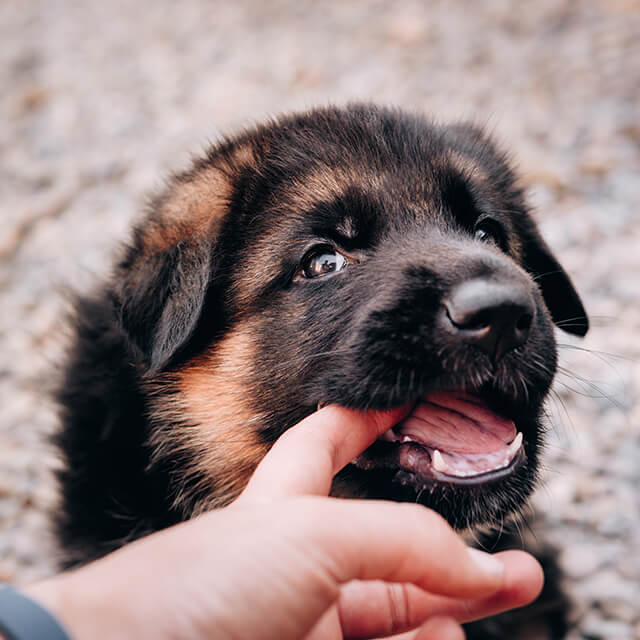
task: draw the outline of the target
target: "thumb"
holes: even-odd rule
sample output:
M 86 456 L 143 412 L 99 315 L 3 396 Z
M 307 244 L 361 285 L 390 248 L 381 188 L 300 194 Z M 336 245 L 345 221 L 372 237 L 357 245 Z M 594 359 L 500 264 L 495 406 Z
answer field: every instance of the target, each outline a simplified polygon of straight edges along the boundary
M 328 495 L 334 477 L 340 470 L 361 453 L 378 437 L 400 421 L 409 412 L 409 407 L 384 411 L 356 411 L 332 405 L 326 407 L 311 415 L 284 433 L 258 466 L 240 499 L 255 498 L 260 499 L 298 495 Z

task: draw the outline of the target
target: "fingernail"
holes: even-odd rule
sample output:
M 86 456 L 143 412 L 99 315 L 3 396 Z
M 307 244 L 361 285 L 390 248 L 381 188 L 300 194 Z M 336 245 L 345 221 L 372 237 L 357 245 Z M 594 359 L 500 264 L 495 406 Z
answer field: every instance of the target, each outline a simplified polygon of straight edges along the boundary
M 484 573 L 499 577 L 504 573 L 504 564 L 496 557 L 488 553 L 472 548 L 468 548 L 468 551 L 472 560 L 480 570 Z

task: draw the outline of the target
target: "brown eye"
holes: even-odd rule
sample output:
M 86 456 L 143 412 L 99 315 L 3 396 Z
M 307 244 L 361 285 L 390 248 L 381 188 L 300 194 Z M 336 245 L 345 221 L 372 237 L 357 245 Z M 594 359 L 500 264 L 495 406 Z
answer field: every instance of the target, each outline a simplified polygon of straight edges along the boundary
M 475 228 L 474 235 L 476 239 L 487 242 L 494 242 L 499 247 L 504 250 L 506 250 L 506 239 L 502 228 L 499 223 L 491 219 L 485 218 L 477 223 Z
M 338 252 L 328 248 L 317 251 L 305 258 L 302 267 L 302 273 L 305 278 L 314 278 L 337 272 L 345 268 L 348 263 L 346 258 Z

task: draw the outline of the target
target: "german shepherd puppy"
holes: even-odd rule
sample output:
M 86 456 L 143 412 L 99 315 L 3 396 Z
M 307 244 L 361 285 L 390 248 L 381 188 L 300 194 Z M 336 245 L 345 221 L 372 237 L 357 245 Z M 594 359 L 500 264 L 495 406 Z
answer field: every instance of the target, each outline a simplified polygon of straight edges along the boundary
M 358 409 L 382 409 L 413 403 L 413 411 L 351 464 L 335 479 L 334 495 L 419 502 L 438 511 L 457 529 L 498 522 L 522 508 L 534 485 L 542 436 L 540 416 L 557 365 L 553 325 L 583 336 L 589 327 L 585 312 L 572 283 L 537 231 L 507 157 L 481 130 L 469 124 L 439 125 L 422 116 L 366 104 L 287 116 L 223 141 L 169 182 L 168 188 L 152 202 L 110 279 L 95 294 L 78 301 L 74 335 L 59 393 L 63 425 L 57 439 L 66 467 L 60 472 L 61 508 L 55 524 L 67 567 L 96 558 L 131 540 L 210 509 L 227 505 L 240 493 L 257 464 L 280 434 L 327 402 Z

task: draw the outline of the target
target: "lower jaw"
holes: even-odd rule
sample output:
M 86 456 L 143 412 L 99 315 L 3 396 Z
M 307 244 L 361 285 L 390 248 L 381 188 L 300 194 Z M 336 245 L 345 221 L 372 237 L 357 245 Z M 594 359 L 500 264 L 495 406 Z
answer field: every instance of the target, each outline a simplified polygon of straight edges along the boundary
M 536 483 L 540 438 L 544 434 L 537 411 L 512 411 L 527 417 L 519 419 L 515 425 L 517 432 L 523 432 L 524 443 L 508 465 L 500 469 L 465 477 L 455 477 L 439 473 L 433 466 L 430 453 L 418 444 L 410 442 L 394 442 L 380 438 L 336 476 L 331 495 L 348 498 L 363 498 L 418 503 L 437 512 L 446 519 L 453 528 L 462 531 L 487 525 L 492 526 L 504 522 L 512 515 L 522 511 Z
M 365 471 L 380 469 L 399 472 L 405 479 L 410 478 L 416 486 L 445 485 L 464 487 L 478 487 L 495 483 L 503 480 L 515 474 L 528 461 L 523 446 L 508 464 L 499 469 L 467 476 L 453 476 L 442 473 L 433 468 L 430 454 L 423 447 L 414 443 L 408 443 L 398 444 L 378 441 L 352 462 L 354 466 Z
M 511 465 L 501 474 L 477 476 L 476 481 L 452 482 L 450 478 L 440 479 L 428 469 L 400 464 L 399 451 L 393 452 L 386 443 L 377 443 L 367 450 L 365 457 L 361 456 L 346 467 L 335 479 L 331 494 L 337 497 L 416 503 L 435 511 L 448 521 L 451 526 L 458 531 L 473 530 L 485 526 L 498 526 L 525 508 L 536 481 L 537 455 L 537 446 L 534 440 L 524 456 L 518 455 Z

